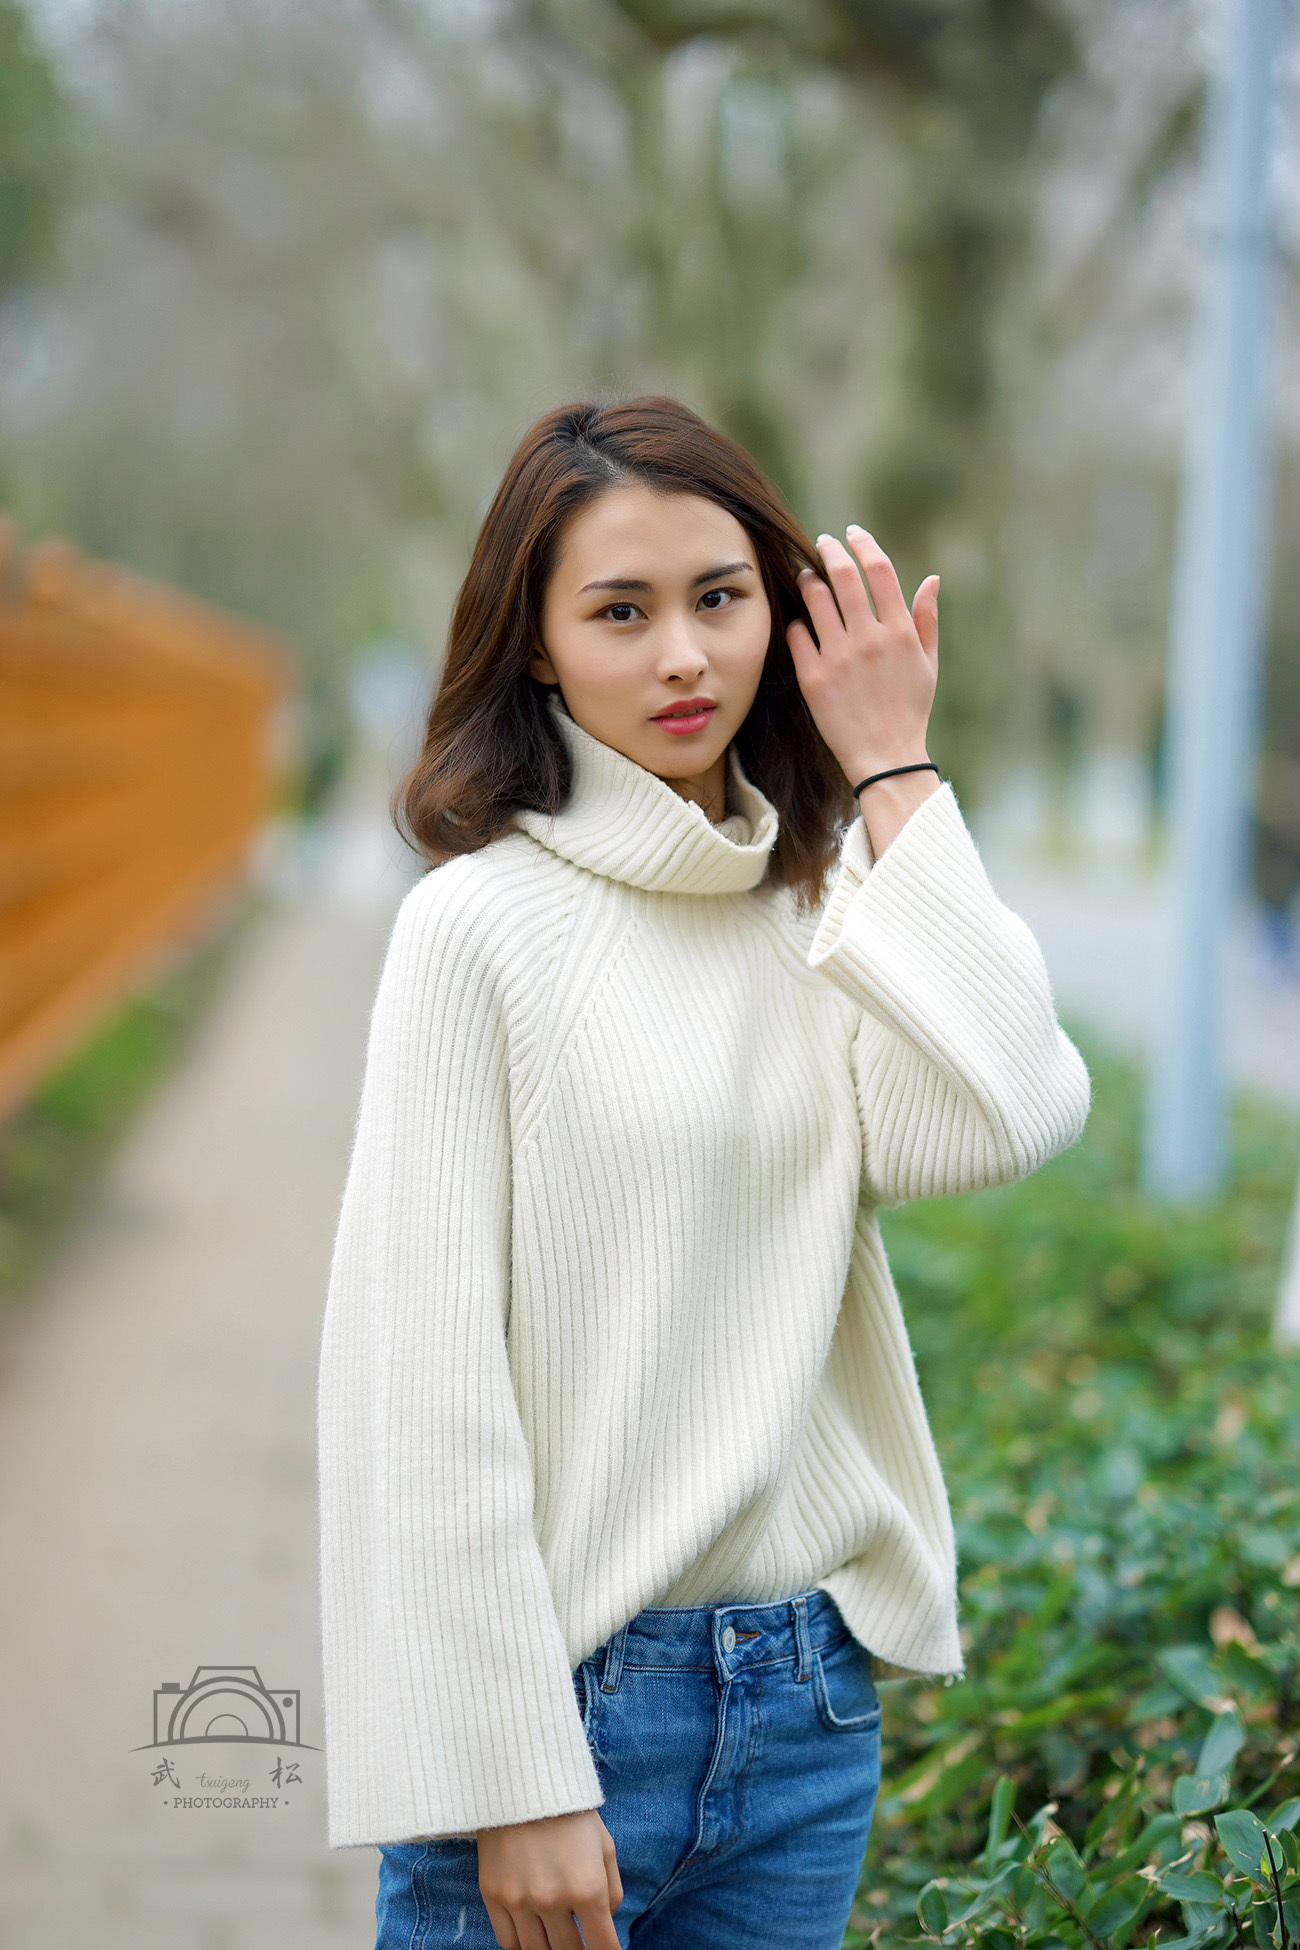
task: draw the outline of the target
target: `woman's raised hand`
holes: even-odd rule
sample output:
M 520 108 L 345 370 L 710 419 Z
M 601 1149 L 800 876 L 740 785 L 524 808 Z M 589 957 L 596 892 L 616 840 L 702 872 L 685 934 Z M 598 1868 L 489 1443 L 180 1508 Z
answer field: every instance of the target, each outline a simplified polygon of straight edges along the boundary
M 826 579 L 806 568 L 797 580 L 817 637 L 799 620 L 788 625 L 787 636 L 799 682 L 821 734 L 853 784 L 882 769 L 926 760 L 926 732 L 937 682 L 938 576 L 923 581 L 909 610 L 892 563 L 870 534 L 852 524 L 847 531 L 848 548 L 828 534 L 817 539 Z
M 614 1842 L 596 1809 L 477 1831 L 480 1891 L 498 1942 L 506 1950 L 584 1950 L 620 1950 L 611 1912 L 624 1900 Z
M 852 784 L 893 767 L 925 763 L 927 730 L 937 682 L 939 576 L 926 577 L 909 610 L 892 563 L 870 534 L 853 524 L 847 530 L 848 548 L 827 534 L 817 539 L 826 579 L 806 568 L 797 579 L 817 640 L 802 621 L 791 622 L 786 632 L 798 682 L 821 734 Z M 863 814 L 877 858 L 918 804 L 939 786 L 935 772 L 917 772 L 878 783 L 862 795 Z

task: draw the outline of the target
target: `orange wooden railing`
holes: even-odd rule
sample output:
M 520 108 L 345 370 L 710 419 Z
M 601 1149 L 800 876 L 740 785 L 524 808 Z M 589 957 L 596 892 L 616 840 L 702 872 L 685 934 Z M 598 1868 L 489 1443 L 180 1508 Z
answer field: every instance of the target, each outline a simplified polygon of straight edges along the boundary
M 72 544 L 51 541 L 31 547 L 17 562 L 7 524 L 0 526 L 0 1117 L 14 1107 L 106 1010 L 143 977 L 169 947 L 192 936 L 239 877 L 273 788 L 270 715 L 287 687 L 288 661 L 278 639 L 177 592 L 83 557 Z

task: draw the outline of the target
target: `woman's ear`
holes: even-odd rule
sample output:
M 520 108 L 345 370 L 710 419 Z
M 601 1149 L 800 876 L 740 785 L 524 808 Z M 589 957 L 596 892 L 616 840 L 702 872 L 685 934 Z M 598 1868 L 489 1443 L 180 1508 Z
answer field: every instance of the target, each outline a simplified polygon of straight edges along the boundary
M 552 685 L 558 684 L 558 677 L 548 654 L 543 648 L 530 659 L 527 667 L 528 674 L 543 684 Z

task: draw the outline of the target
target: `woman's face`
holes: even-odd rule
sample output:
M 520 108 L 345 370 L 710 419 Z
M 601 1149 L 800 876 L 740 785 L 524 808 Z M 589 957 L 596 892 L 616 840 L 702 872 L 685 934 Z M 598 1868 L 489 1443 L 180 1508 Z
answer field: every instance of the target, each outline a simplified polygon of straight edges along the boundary
M 723 755 L 754 700 L 771 634 L 771 616 L 753 544 L 738 520 L 709 499 L 686 493 L 661 493 L 639 485 L 609 488 L 572 517 L 564 530 L 543 605 L 542 649 L 528 665 L 541 682 L 558 684 L 571 716 L 585 731 L 667 781 L 695 780 L 722 769 Z M 681 705 L 697 701 L 701 707 L 681 716 Z

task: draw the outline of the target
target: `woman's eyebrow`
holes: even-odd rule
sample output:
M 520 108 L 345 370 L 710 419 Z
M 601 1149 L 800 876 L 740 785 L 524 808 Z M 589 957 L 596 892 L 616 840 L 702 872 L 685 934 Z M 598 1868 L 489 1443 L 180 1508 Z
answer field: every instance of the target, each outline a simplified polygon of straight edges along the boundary
M 650 592 L 653 585 L 646 580 L 622 577 L 595 580 L 583 585 L 578 593 L 583 594 L 599 590 Z M 737 561 L 712 568 L 694 577 L 688 587 L 693 588 L 726 576 L 753 572 L 751 563 Z

